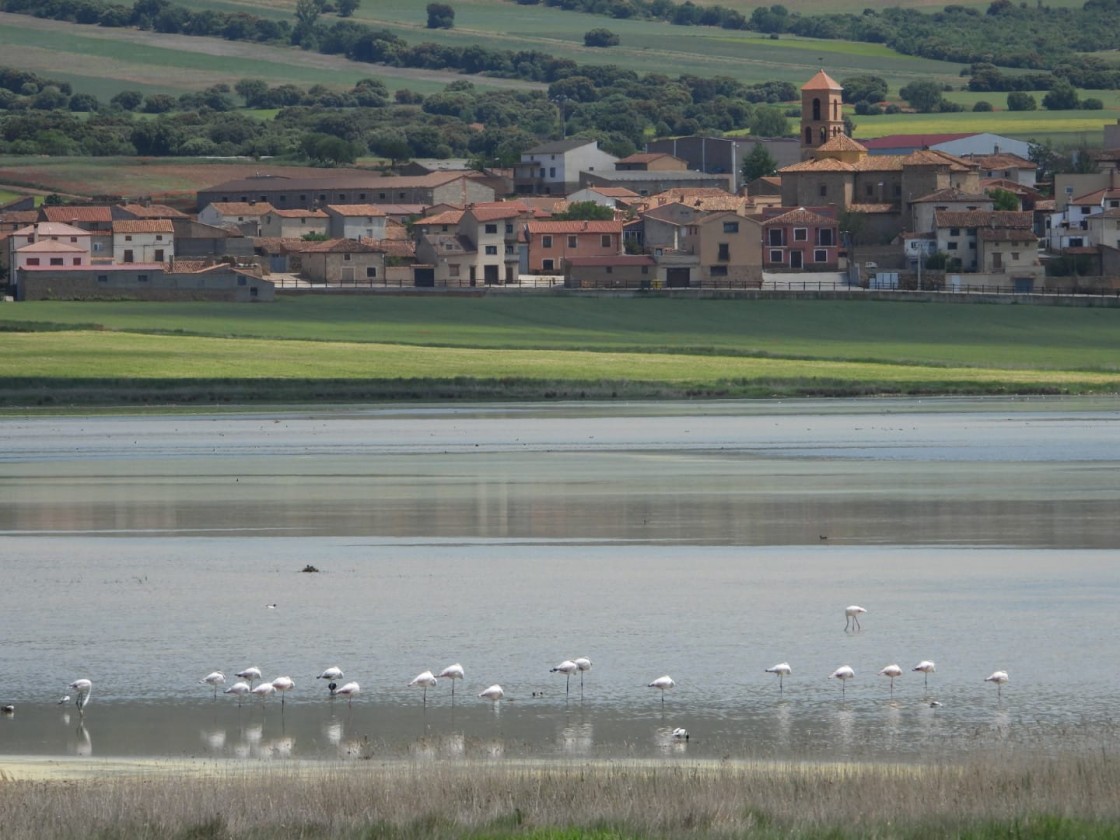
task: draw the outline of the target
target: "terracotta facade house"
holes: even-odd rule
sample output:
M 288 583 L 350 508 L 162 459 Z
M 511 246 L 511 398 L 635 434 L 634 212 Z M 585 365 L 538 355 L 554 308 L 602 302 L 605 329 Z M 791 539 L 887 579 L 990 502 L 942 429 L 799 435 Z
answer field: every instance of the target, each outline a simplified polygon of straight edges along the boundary
M 215 227 L 234 227 L 244 235 L 253 237 L 261 235 L 261 218 L 274 208 L 266 202 L 257 202 L 213 202 L 204 206 L 198 214 L 198 221 Z
M 92 260 L 106 262 L 112 260 L 112 222 L 114 218 L 112 209 L 106 205 L 74 205 L 52 206 L 43 205 L 39 210 L 39 219 L 46 222 L 66 224 L 88 231 L 91 235 L 90 242 L 90 255 Z
M 701 281 L 707 285 L 717 284 L 724 281 L 731 285 L 756 283 L 761 287 L 763 262 L 762 255 L 763 228 L 759 219 L 726 212 L 706 214 L 695 223 Z
M 568 288 L 601 288 L 634 289 L 653 288 L 656 282 L 656 262 L 650 255 L 611 255 L 596 257 L 570 257 L 565 260 L 564 271 L 564 285 Z
M 15 230 L 7 236 L 8 254 L 8 265 L 18 287 L 19 271 L 26 268 L 55 267 L 75 267 L 88 266 L 92 262 L 90 245 L 92 236 L 89 232 L 67 224 L 48 222 L 40 222 Z
M 829 208 L 813 208 L 799 207 L 763 220 L 763 267 L 770 270 L 836 271 L 839 259 L 839 237 L 838 222 Z
M 351 239 L 336 239 L 316 242 L 301 242 L 302 263 L 301 276 L 313 282 L 344 285 L 356 283 L 360 284 L 385 279 L 385 256 L 383 250 L 373 245 Z
M 113 237 L 113 262 L 118 264 L 137 263 L 160 263 L 169 262 L 175 257 L 174 242 L 174 228 L 171 220 L 117 220 L 112 223 Z
M 524 241 L 526 248 L 526 263 L 523 267 L 529 272 L 558 274 L 563 273 L 565 259 L 572 257 L 602 257 L 622 254 L 622 221 L 531 221 L 524 226 Z

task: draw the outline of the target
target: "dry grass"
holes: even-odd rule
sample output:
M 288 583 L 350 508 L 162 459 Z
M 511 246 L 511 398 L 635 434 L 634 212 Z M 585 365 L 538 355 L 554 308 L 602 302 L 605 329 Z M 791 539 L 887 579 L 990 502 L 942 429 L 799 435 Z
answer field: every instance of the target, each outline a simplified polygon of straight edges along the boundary
M 682 765 L 600 764 L 498 765 L 469 763 L 376 765 L 359 762 L 325 766 L 231 766 L 212 775 L 176 779 L 158 775 L 53 782 L 0 780 L 0 823 L 8 840 L 45 837 L 319 837 L 731 837 L 1114 837 L 1120 820 L 1120 763 L 1105 754 L 1044 759 L 1006 756 L 976 759 L 964 765 Z

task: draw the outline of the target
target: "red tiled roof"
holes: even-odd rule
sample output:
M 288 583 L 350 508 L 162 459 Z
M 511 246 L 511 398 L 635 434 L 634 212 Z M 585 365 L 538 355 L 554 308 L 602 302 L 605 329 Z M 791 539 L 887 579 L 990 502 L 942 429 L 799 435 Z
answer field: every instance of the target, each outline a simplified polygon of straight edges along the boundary
M 763 222 L 764 226 L 797 224 L 823 226 L 835 226 L 838 222 L 833 219 L 800 207 L 782 214 L 767 219 Z
M 414 222 L 414 226 L 447 225 L 457 225 L 460 221 L 465 211 L 459 210 L 448 210 L 431 216 L 420 219 Z
M 384 208 L 376 205 L 368 204 L 331 204 L 326 207 L 328 212 L 332 211 L 339 215 L 348 217 L 367 216 L 375 216 L 380 217 L 386 215 Z
M 615 221 L 596 220 L 588 221 L 559 221 L 535 220 L 527 223 L 527 229 L 530 234 L 542 233 L 547 234 L 573 234 L 584 233 L 595 234 L 620 233 L 622 228 L 621 222 Z
M 320 210 L 292 209 L 273 209 L 270 212 L 281 218 L 321 218 L 326 219 L 327 215 L 324 211 Z
M 213 202 L 209 206 L 213 207 L 218 214 L 224 216 L 259 216 L 272 211 L 272 205 L 267 202 Z
M 801 88 L 802 91 L 822 90 L 833 91 L 838 91 L 843 90 L 842 86 L 821 69 L 808 81 Z
M 74 205 L 70 206 L 49 206 L 45 205 L 39 209 L 42 217 L 49 222 L 71 223 L 76 221 L 81 222 L 108 222 L 112 221 L 111 209 L 107 206 Z
M 138 218 L 157 219 L 161 218 L 172 219 L 183 219 L 190 217 L 186 214 L 168 205 L 160 204 L 154 204 L 146 205 L 131 203 L 121 205 L 121 209 Z
M 137 233 L 161 233 L 174 234 L 174 229 L 172 223 L 169 219 L 144 219 L 140 220 L 116 220 L 112 222 L 112 233 L 132 234 Z
M 533 212 L 526 207 L 517 208 L 511 203 L 506 207 L 492 205 L 484 206 L 474 206 L 470 207 L 464 212 L 469 213 L 478 221 L 487 221 L 510 218 L 515 218 L 521 215 L 528 215 Z
M 934 220 L 935 227 L 990 228 L 1004 228 L 1031 229 L 1033 225 L 1033 213 L 1029 211 L 935 211 Z
M 1029 229 L 995 228 L 980 228 L 978 231 L 978 237 L 983 240 L 992 241 L 1035 242 L 1037 238 L 1033 231 Z

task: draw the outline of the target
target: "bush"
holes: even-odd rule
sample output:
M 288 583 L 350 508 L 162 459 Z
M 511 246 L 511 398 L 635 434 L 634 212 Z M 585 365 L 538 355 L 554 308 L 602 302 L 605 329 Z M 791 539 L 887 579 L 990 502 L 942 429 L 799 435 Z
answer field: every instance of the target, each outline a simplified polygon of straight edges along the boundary
M 432 29 L 444 28 L 449 29 L 454 28 L 454 10 L 450 5 L 442 3 L 429 3 L 426 8 L 427 14 L 427 28 Z
M 1007 95 L 1007 106 L 1010 111 L 1032 111 L 1037 109 L 1037 102 L 1033 95 L 1020 91 L 1013 91 Z
M 994 109 L 991 103 L 983 100 L 977 102 L 973 105 L 972 112 L 992 112 Z
M 620 39 L 616 33 L 604 28 L 598 28 L 588 31 L 584 36 L 584 44 L 588 47 L 609 47 L 619 45 Z
M 1087 98 L 1081 101 L 1080 106 L 1081 110 L 1102 110 L 1104 106 L 1102 100 L 1098 98 Z

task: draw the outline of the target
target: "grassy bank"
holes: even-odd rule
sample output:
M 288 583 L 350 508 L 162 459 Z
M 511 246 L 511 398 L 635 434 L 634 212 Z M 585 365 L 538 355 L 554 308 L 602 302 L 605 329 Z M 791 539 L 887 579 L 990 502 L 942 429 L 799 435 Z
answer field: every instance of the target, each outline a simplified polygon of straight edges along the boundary
M 1101 309 L 832 301 L 706 301 L 545 298 L 378 298 L 295 298 L 264 306 L 200 304 L 19 304 L 0 311 L 0 345 L 9 364 L 0 379 L 0 399 L 8 406 L 28 405 L 498 399 L 615 399 L 953 394 L 1083 394 L 1120 392 L 1120 311 Z
M 1112 838 L 1120 835 L 1120 763 L 1100 755 L 1050 759 L 978 758 L 962 766 L 671 765 L 586 764 L 517 766 L 469 763 L 380 765 L 358 762 L 322 767 L 231 766 L 208 775 L 177 778 L 159 774 L 86 779 L 82 782 L 0 781 L 0 815 L 7 838 L 263 838 L 267 837 L 414 838 L 620 838 L 702 837 L 801 838 Z

